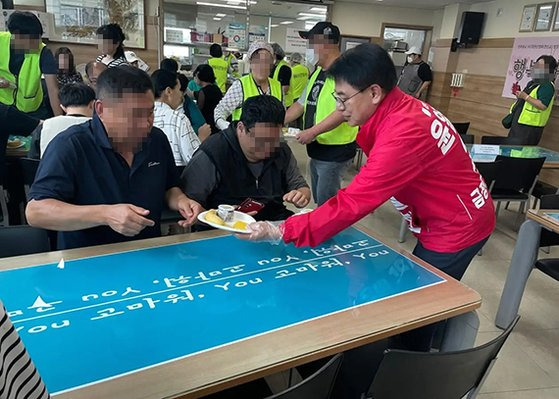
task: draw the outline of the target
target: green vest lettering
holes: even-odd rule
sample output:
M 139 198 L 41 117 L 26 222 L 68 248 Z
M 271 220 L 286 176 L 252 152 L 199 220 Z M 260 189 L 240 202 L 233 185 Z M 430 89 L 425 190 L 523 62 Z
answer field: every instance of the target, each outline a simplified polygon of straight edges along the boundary
M 228 68 L 228 63 L 222 58 L 209 58 L 208 63 L 212 68 L 214 72 L 216 79 L 216 84 L 224 94 L 226 91 L 227 74 Z
M 305 65 L 297 64 L 291 67 L 292 71 L 292 75 L 291 86 L 293 90 L 293 101 L 296 101 L 300 97 L 306 86 L 308 81 L 309 75 L 309 71 Z

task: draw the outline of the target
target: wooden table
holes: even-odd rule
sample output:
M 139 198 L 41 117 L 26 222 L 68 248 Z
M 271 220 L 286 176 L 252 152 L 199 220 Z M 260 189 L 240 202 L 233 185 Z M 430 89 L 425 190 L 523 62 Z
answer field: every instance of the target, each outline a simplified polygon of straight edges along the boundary
M 315 318 L 181 358 L 56 395 L 56 399 L 151 398 L 195 398 L 337 353 L 344 351 L 438 321 L 471 312 L 480 306 L 481 299 L 478 293 L 417 258 L 402 252 L 407 257 L 426 269 L 441 281 L 423 288 Z M 67 269 L 70 260 L 92 257 L 185 242 L 193 245 L 204 239 L 224 236 L 221 232 L 211 231 L 124 243 L 3 259 L 0 263 L 0 270 L 17 269 L 39 264 L 58 263 L 61 258 L 65 259 Z M 261 244 L 244 243 L 272 251 L 277 251 L 276 246 L 265 247 Z M 357 230 L 374 238 L 370 232 L 361 227 Z M 84 368 L 88 369 L 88 360 L 83 358 Z M 143 351 L 142 344 L 136 350 Z
M 503 329 L 507 328 L 517 315 L 525 287 L 530 274 L 536 262 L 539 248 L 541 229 L 543 228 L 559 234 L 559 220 L 547 215 L 555 213 L 559 215 L 559 210 L 528 210 L 527 215 L 527 220 L 521 225 L 513 253 L 506 280 L 501 297 L 495 321 L 496 326 Z

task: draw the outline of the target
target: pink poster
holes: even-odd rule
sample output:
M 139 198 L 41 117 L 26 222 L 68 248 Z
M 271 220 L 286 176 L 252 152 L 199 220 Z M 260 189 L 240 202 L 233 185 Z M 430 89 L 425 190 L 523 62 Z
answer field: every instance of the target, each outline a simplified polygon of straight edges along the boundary
M 559 36 L 553 37 L 544 37 L 516 38 L 513 47 L 502 95 L 503 97 L 512 98 L 516 98 L 512 91 L 523 90 L 527 84 L 531 79 L 531 67 L 541 55 L 552 55 L 555 59 L 559 59 Z M 556 88 L 559 89 L 559 83 L 556 79 Z

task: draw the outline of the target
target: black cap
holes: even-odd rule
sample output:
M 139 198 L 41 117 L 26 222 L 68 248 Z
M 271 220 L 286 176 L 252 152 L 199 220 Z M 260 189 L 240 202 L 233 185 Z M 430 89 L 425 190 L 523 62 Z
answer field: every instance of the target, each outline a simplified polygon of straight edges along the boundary
M 339 42 L 341 34 L 339 28 L 330 22 L 324 21 L 322 22 L 318 22 L 311 30 L 307 31 L 299 31 L 300 36 L 305 39 L 308 39 L 314 35 L 323 35 L 327 37 L 337 43 Z

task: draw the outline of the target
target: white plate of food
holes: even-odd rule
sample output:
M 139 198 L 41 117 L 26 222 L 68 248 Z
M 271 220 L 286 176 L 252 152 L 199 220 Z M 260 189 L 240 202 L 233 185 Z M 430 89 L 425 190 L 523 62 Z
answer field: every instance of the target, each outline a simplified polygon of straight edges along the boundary
M 256 222 L 255 219 L 251 216 L 242 212 L 234 211 L 231 221 L 226 222 L 217 214 L 217 210 L 213 209 L 200 213 L 198 216 L 198 220 L 203 223 L 207 224 L 214 228 L 237 233 L 246 234 L 250 232 L 248 224 Z
M 297 134 L 299 134 L 301 130 L 297 128 L 290 127 L 288 128 L 283 128 L 282 131 L 284 137 L 287 138 L 296 138 Z

